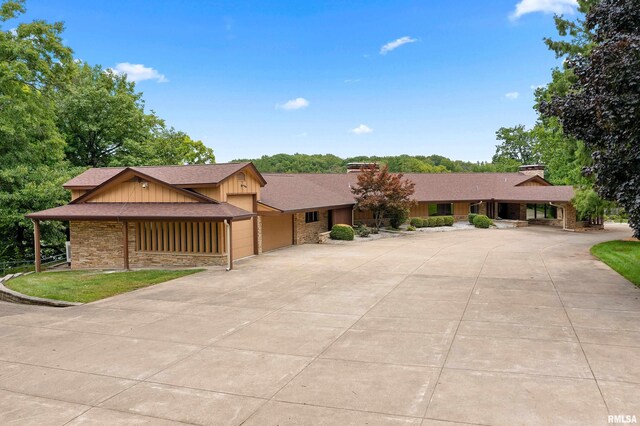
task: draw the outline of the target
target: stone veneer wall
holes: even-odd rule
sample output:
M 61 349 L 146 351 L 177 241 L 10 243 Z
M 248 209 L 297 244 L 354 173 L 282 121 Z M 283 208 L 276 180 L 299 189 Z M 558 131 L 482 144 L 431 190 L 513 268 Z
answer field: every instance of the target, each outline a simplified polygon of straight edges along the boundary
M 71 221 L 69 225 L 70 229 L 71 255 L 71 269 L 93 269 L 97 268 L 106 269 L 120 269 L 124 268 L 123 257 L 122 230 L 122 224 L 118 222 L 96 221 L 97 222 Z
M 122 269 L 124 266 L 122 240 L 122 224 L 118 222 L 108 222 L 104 221 L 88 222 L 70 222 L 71 246 L 71 269 Z M 135 223 L 128 223 L 129 264 L 130 268 L 143 268 L 218 266 L 226 265 L 226 255 L 211 255 L 179 253 L 141 252 L 136 251 Z
M 577 212 L 575 208 L 571 203 L 568 203 L 564 205 L 564 213 L 566 216 L 566 229 L 575 229 L 578 227 L 577 222 Z
M 262 218 L 261 216 L 257 216 L 254 220 L 256 220 L 257 226 L 257 235 L 256 235 L 258 247 L 258 254 L 262 254 L 263 250 L 263 229 Z
M 294 213 L 294 240 L 295 244 L 315 243 L 319 243 L 320 238 L 318 234 L 328 231 L 328 210 L 321 210 L 319 213 L 319 222 L 305 223 L 305 213 Z

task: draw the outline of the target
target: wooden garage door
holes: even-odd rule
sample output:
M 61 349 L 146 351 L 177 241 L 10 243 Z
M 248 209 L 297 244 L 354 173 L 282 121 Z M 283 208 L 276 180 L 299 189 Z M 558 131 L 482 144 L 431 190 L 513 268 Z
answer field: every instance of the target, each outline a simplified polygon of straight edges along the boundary
M 233 222 L 232 235 L 233 259 L 237 259 L 255 254 L 254 253 L 254 237 L 253 219 Z M 253 211 L 253 195 L 229 195 L 227 199 L 228 203 L 236 206 L 248 211 Z
M 293 221 L 291 214 L 275 216 L 262 216 L 262 247 L 263 251 L 268 251 L 287 246 L 292 245 L 293 235 Z

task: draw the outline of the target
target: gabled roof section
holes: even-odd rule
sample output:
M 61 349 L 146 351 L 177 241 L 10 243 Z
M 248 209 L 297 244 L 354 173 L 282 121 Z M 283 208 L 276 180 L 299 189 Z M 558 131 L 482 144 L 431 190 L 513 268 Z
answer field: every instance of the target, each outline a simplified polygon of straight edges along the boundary
M 196 192 L 177 187 L 161 180 L 132 168 L 123 168 L 120 172 L 98 185 L 81 196 L 70 202 L 70 204 L 82 204 L 99 194 L 109 190 L 113 186 L 136 177 L 168 188 L 184 195 L 199 202 L 217 203 L 217 201 Z
M 522 181 L 515 185 L 516 186 L 525 186 L 526 183 L 533 182 L 537 182 L 541 184 L 543 186 L 552 186 L 552 184 L 545 179 L 537 175 L 534 175 Z
M 236 173 L 248 169 L 261 182 L 261 186 L 267 185 L 265 179 L 251 162 L 228 163 L 197 165 L 163 166 L 151 166 L 129 167 L 130 170 L 134 170 L 174 186 L 186 188 L 194 186 L 210 185 L 214 186 Z M 68 189 L 91 189 L 112 178 L 127 168 L 121 167 L 111 168 L 92 168 L 66 182 L 63 186 Z

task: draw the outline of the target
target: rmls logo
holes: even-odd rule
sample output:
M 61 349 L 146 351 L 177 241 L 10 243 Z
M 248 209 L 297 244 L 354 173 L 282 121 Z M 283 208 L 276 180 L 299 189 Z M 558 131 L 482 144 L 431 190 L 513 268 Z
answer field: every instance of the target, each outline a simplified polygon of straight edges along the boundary
M 635 415 L 609 415 L 608 418 L 608 423 L 611 424 L 637 424 L 637 419 Z

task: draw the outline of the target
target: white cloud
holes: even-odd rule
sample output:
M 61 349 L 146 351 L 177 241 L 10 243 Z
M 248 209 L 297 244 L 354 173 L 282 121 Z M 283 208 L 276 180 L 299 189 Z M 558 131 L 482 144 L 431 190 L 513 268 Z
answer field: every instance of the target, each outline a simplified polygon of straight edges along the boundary
M 514 100 L 518 98 L 520 96 L 519 92 L 510 92 L 505 94 L 505 98 L 509 99 L 510 100 Z
M 510 16 L 510 19 L 515 20 L 526 14 L 538 12 L 558 14 L 573 13 L 578 4 L 576 0 L 521 0 L 516 5 L 515 9 Z
M 143 64 L 133 64 L 126 62 L 119 63 L 112 69 L 119 74 L 126 74 L 129 81 L 137 82 L 147 80 L 155 80 L 160 83 L 168 82 L 165 76 L 153 68 L 144 66 Z
M 359 125 L 359 126 L 355 128 L 350 130 L 350 132 L 358 135 L 372 133 L 373 131 L 373 129 L 372 129 L 366 125 L 362 124 Z
M 386 55 L 389 52 L 405 44 L 409 43 L 413 43 L 418 41 L 417 39 L 409 37 L 410 36 L 406 36 L 397 39 L 386 44 L 382 46 L 379 53 L 382 55 Z
M 298 97 L 299 98 L 292 99 L 284 103 L 280 104 L 276 104 L 276 108 L 278 109 L 291 110 L 296 110 L 305 108 L 309 106 L 309 102 L 308 100 L 304 98 Z

